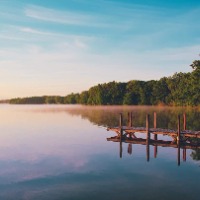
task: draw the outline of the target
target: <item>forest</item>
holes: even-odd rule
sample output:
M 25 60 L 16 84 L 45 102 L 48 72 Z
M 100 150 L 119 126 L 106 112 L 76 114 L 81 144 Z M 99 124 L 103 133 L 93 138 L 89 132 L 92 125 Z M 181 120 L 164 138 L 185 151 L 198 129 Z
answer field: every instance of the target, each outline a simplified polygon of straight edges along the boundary
M 37 97 L 15 98 L 8 101 L 11 104 L 74 104 L 97 105 L 159 105 L 182 106 L 196 106 L 200 105 L 200 60 L 196 60 L 190 65 L 193 71 L 186 73 L 179 72 L 169 77 L 164 77 L 159 80 L 142 81 L 138 80 L 132 80 L 128 82 L 112 82 L 101 84 L 91 87 L 88 91 L 84 91 L 80 93 L 72 93 L 66 96 L 45 96 Z

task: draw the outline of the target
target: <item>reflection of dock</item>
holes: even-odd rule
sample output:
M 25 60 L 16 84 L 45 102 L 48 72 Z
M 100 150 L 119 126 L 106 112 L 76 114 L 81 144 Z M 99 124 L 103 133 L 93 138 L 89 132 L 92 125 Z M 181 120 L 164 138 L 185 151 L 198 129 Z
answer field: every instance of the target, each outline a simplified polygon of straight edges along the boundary
M 158 147 L 166 147 L 177 148 L 177 153 L 178 165 L 180 165 L 180 149 L 183 149 L 183 160 L 186 161 L 186 150 L 189 149 L 200 149 L 200 143 L 198 142 L 198 138 L 200 138 L 200 131 L 196 131 L 186 130 L 186 116 L 184 113 L 183 118 L 183 130 L 181 130 L 180 123 L 180 114 L 178 117 L 178 123 L 177 130 L 166 129 L 158 128 L 156 127 L 157 117 L 156 113 L 154 113 L 154 128 L 150 128 L 149 123 L 150 119 L 150 115 L 146 115 L 146 127 L 134 127 L 133 124 L 132 117 L 133 119 L 132 114 L 128 113 L 128 123 L 127 127 L 122 125 L 123 118 L 121 113 L 120 116 L 119 127 L 107 128 L 108 132 L 109 130 L 113 131 L 117 133 L 117 136 L 109 138 L 107 138 L 107 141 L 119 142 L 120 144 L 120 157 L 122 157 L 122 142 L 130 144 L 128 146 L 128 153 L 131 154 L 132 152 L 132 144 L 135 144 L 146 145 L 146 149 L 147 161 L 149 161 L 150 157 L 150 145 L 154 146 L 154 157 L 157 157 Z M 170 141 L 158 140 L 158 135 L 166 135 L 171 137 L 173 141 Z M 136 133 L 140 133 L 144 134 L 145 137 L 146 135 L 146 139 L 136 137 Z M 153 134 L 155 139 L 151 139 L 151 134 Z
M 122 142 L 131 144 L 135 144 L 146 145 L 147 143 L 146 139 L 136 138 L 125 138 L 121 140 L 121 139 L 117 137 L 119 136 L 114 136 L 116 137 L 107 138 L 107 141 L 118 142 Z M 178 144 L 174 143 L 170 142 L 172 141 L 155 140 L 149 140 L 149 145 L 150 145 L 158 147 L 165 147 L 178 148 Z M 179 144 L 180 148 L 185 149 L 200 149 L 200 145 L 196 144 L 182 143 Z
M 184 144 L 171 144 L 171 142 L 169 141 L 164 141 L 160 140 L 156 141 L 151 140 L 148 142 L 147 143 L 145 139 L 132 139 L 122 140 L 115 136 L 116 137 L 107 138 L 107 141 L 118 142 L 119 142 L 120 145 L 119 150 L 120 148 L 119 156 L 120 154 L 120 158 L 122 158 L 122 151 L 123 147 L 122 146 L 123 142 L 126 143 L 128 143 L 128 147 L 127 152 L 130 154 L 132 154 L 132 145 L 135 144 L 146 145 L 146 158 L 149 163 L 150 159 L 150 147 L 151 145 L 154 146 L 154 158 L 158 157 L 157 156 L 158 150 L 159 145 L 161 147 L 166 147 L 177 148 L 177 160 L 178 166 L 180 165 L 181 149 L 183 149 L 183 153 L 182 151 L 183 157 L 183 161 L 186 161 L 186 150 L 189 149 L 200 149 L 200 146 L 193 145 L 195 146 Z

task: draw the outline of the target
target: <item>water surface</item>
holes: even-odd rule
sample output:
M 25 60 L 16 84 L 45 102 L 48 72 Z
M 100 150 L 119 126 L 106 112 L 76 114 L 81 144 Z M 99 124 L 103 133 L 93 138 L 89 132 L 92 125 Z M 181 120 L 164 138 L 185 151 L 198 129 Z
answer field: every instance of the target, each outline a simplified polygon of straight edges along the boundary
M 177 148 L 166 148 L 158 147 L 158 153 L 156 159 L 154 156 L 154 147 L 150 146 L 150 159 L 147 163 L 146 154 L 146 146 L 135 144 L 131 146 L 132 150 L 130 153 L 130 145 L 123 142 L 121 148 L 119 143 L 109 142 L 105 139 L 115 135 L 115 133 L 106 131 L 106 126 L 114 126 L 118 124 L 119 113 L 124 113 L 124 125 L 127 120 L 127 112 L 132 110 L 134 117 L 133 124 L 139 126 L 145 126 L 145 114 L 148 113 L 152 116 L 154 111 L 157 111 L 158 121 L 158 127 L 177 129 L 177 115 L 186 112 L 187 116 L 187 129 L 200 130 L 200 112 L 196 109 L 175 108 L 163 107 L 138 107 L 108 106 L 100 107 L 74 106 L 70 105 L 64 106 L 55 105 L 51 106 L 45 105 L 38 106 L 22 105 L 0 105 L 0 199 L 42 199 L 40 200 L 68 199 L 72 200 L 79 199 L 110 199 L 153 199 L 199 199 L 200 167 L 199 154 L 199 150 L 187 150 L 186 162 L 182 160 L 182 149 L 181 152 L 181 163 L 178 167 L 177 160 Z M 120 147 L 122 150 L 122 158 L 120 158 Z M 151 125 L 152 127 L 153 121 L 151 116 Z

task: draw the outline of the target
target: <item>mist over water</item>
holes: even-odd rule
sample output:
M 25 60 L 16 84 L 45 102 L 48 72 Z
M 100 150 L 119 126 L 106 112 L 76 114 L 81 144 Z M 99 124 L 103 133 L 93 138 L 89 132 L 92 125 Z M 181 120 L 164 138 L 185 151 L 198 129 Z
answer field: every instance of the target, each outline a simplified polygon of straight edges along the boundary
M 181 163 L 179 167 L 177 164 L 177 149 L 158 147 L 158 151 L 157 158 L 154 158 L 154 147 L 150 145 L 150 159 L 147 163 L 146 154 L 146 146 L 137 144 L 131 146 L 132 150 L 130 154 L 130 144 L 122 143 L 121 147 L 119 143 L 109 142 L 106 139 L 117 134 L 105 131 L 107 126 L 117 126 L 119 122 L 119 113 L 123 113 L 125 125 L 127 122 L 128 111 L 133 113 L 133 122 L 134 126 L 145 126 L 145 118 L 147 113 L 150 114 L 151 126 L 153 126 L 153 112 L 157 111 L 157 126 L 163 128 L 177 129 L 177 115 L 187 113 L 187 129 L 196 130 L 200 130 L 200 112 L 198 109 L 165 107 L 131 106 L 101 106 L 43 105 L 0 105 L 0 199 L 40 199 L 44 200 L 48 199 L 93 199 L 176 199 L 198 199 L 198 189 L 200 174 L 200 161 L 198 161 L 198 150 L 187 150 L 186 163 L 182 158 L 182 149 L 181 152 Z M 122 152 L 122 158 L 120 158 L 120 147 Z

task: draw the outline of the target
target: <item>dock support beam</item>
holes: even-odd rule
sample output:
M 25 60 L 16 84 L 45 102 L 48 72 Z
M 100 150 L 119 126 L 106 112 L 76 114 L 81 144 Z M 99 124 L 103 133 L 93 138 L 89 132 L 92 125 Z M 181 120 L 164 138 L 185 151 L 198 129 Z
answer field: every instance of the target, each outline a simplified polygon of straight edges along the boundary
M 181 140 L 180 135 L 180 115 L 178 115 L 178 125 L 177 138 L 177 144 L 181 143 L 180 142 L 180 138 Z
M 187 128 L 186 115 L 186 113 L 184 113 L 183 116 L 183 130 L 186 130 Z M 186 159 L 186 148 L 184 148 L 183 151 L 183 160 L 185 163 Z
M 178 166 L 180 166 L 180 115 L 178 115 L 178 125 L 177 138 L 177 143 L 178 147 L 177 152 L 178 150 L 177 155 L 178 159 L 177 157 L 178 162 Z
M 133 126 L 133 119 L 132 112 L 130 112 L 129 115 L 129 122 L 128 126 L 131 127 Z
M 156 130 L 157 126 L 157 114 L 158 113 L 154 112 L 154 127 Z M 157 134 L 154 134 L 154 140 L 157 140 Z
M 150 126 L 149 127 L 150 123 L 150 116 L 148 113 L 146 116 L 146 154 L 147 160 L 149 163 L 150 157 L 150 148 L 149 144 L 150 138 L 150 134 L 149 130 Z
M 132 126 L 132 112 L 129 113 L 128 111 L 128 122 L 127 127 L 131 128 Z M 129 136 L 130 139 L 132 135 L 131 133 L 128 134 Z
M 157 114 L 158 113 L 154 112 L 154 127 L 156 130 L 157 126 Z M 157 148 L 159 147 L 155 146 L 154 147 L 154 158 L 158 157 L 157 156 Z M 154 140 L 157 141 L 157 139 L 158 135 L 156 134 L 154 134 Z
M 149 127 L 150 123 L 150 116 L 148 113 L 146 116 L 146 138 L 148 142 L 150 139 L 150 131 L 149 133 L 150 125 Z
M 122 113 L 120 113 L 119 122 L 119 127 L 120 131 L 119 129 L 120 133 L 120 137 L 122 140 L 123 132 L 123 118 Z

